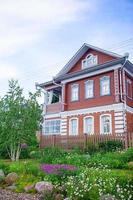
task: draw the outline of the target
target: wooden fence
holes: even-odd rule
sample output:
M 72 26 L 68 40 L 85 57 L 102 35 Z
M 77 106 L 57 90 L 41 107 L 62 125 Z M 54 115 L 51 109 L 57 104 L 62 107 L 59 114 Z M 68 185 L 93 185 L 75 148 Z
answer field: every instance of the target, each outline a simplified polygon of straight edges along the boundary
M 99 134 L 91 135 L 86 135 L 88 134 L 74 136 L 66 135 L 41 135 L 40 140 L 40 146 L 41 148 L 48 147 L 60 147 L 66 149 L 71 149 L 75 147 L 86 148 L 89 143 L 94 145 L 104 141 L 114 140 L 118 140 L 122 142 L 124 147 L 126 148 L 131 147 L 133 147 L 133 133 L 129 133 L 127 134 L 123 134 L 115 135 L 109 134 L 103 135 Z

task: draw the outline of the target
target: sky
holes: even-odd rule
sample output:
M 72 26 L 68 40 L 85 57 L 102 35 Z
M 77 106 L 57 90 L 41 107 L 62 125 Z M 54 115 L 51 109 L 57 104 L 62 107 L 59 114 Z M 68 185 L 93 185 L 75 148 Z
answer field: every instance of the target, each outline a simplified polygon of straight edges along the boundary
M 20 84 L 24 89 L 25 96 L 30 91 L 35 92 L 35 82 L 41 83 L 49 80 L 58 73 L 60 69 L 64 66 L 79 48 L 85 43 L 91 44 L 123 55 L 126 51 L 130 53 L 129 61 L 133 61 L 133 1 L 131 0 L 84 0 L 8 0 L 0 0 L 0 96 L 4 96 L 8 89 L 8 81 L 12 78 L 18 80 Z

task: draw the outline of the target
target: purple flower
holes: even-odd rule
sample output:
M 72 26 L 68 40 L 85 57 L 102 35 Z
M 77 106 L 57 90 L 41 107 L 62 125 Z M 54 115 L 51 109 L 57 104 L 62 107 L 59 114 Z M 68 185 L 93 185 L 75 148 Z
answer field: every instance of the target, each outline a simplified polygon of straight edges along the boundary
M 22 149 L 25 149 L 29 146 L 25 143 L 22 143 L 21 146 Z
M 74 166 L 72 165 L 58 164 L 53 165 L 55 164 L 42 164 L 41 166 L 41 170 L 48 174 L 59 174 L 62 170 L 71 171 L 75 171 L 78 169 Z

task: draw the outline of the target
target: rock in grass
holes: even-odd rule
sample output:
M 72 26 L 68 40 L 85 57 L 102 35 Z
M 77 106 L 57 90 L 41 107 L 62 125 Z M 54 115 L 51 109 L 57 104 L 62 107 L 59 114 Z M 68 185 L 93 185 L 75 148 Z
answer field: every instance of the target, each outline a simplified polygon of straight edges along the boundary
M 104 195 L 100 197 L 100 200 L 117 200 L 111 195 Z
M 4 180 L 5 176 L 4 172 L 1 168 L 0 170 L 0 182 Z
M 10 185 L 12 186 L 8 186 L 6 189 L 13 191 L 14 191 L 18 188 L 14 185 Z
M 35 186 L 35 190 L 39 193 L 45 193 L 52 192 L 53 191 L 53 187 L 52 183 L 44 181 L 40 181 L 42 182 L 37 182 Z
M 18 175 L 14 172 L 10 173 L 5 177 L 5 182 L 9 185 L 11 185 L 17 181 L 18 177 Z
M 34 189 L 34 186 L 36 185 L 32 184 L 28 184 L 30 185 L 26 185 L 24 188 L 25 192 L 27 192 L 27 193 Z

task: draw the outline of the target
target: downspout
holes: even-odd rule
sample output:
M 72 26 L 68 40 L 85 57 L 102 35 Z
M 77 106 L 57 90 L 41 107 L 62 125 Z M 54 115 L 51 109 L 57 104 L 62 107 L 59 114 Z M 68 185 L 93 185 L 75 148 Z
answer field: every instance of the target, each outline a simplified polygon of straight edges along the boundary
M 126 148 L 128 147 L 127 136 L 128 138 L 127 132 L 126 117 L 127 104 L 126 101 L 126 95 L 125 80 L 125 72 L 124 67 L 127 61 L 128 57 L 128 54 L 125 58 L 125 61 L 123 65 L 121 66 L 120 71 L 120 95 L 121 103 L 122 101 L 124 106 L 123 107 L 124 122 L 124 126 L 125 140 L 125 146 Z

